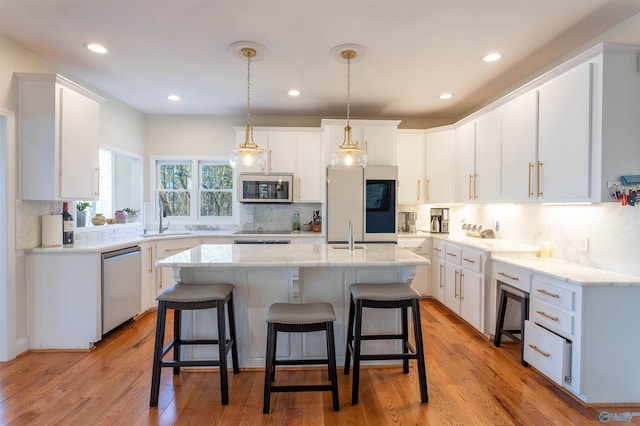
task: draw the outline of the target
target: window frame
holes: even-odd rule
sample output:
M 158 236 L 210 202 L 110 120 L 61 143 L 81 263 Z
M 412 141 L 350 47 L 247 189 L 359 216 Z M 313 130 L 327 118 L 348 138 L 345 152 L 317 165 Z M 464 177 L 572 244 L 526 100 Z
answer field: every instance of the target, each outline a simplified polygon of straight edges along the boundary
M 229 165 L 229 158 L 218 156 L 213 157 L 205 156 L 150 156 L 150 185 L 149 198 L 151 203 L 150 210 L 153 215 L 153 219 L 152 223 L 159 224 L 159 193 L 161 189 L 158 187 L 159 167 L 162 164 L 190 163 L 192 175 L 191 178 L 191 188 L 188 190 L 191 195 L 190 204 L 190 216 L 166 216 L 164 220 L 170 220 L 173 224 L 187 225 L 191 224 L 212 225 L 235 225 L 239 223 L 239 205 L 236 192 L 237 176 L 235 170 L 233 171 L 231 192 L 232 194 L 232 216 L 200 216 L 200 209 L 201 187 L 201 165 L 208 164 Z

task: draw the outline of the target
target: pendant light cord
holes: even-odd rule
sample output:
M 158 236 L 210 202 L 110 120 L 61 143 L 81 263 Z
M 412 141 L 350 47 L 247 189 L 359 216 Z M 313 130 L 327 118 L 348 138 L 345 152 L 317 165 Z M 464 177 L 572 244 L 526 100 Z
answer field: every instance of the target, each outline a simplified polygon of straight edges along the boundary
M 248 51 L 247 50 L 246 55 L 248 59 L 247 64 L 247 126 L 250 126 L 250 87 L 251 89 L 250 81 L 251 63 L 252 51 Z
M 348 69 L 347 78 L 347 126 L 350 126 L 350 89 L 351 85 L 350 76 L 350 67 L 351 55 L 347 55 L 347 65 Z

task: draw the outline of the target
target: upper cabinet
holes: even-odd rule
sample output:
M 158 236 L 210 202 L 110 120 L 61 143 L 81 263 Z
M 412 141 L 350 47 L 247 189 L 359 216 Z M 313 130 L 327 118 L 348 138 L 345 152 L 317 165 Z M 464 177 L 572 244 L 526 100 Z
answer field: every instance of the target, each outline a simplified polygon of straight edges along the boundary
M 18 107 L 19 137 L 21 166 L 21 188 L 22 200 L 96 200 L 99 193 L 100 104 L 104 99 L 59 75 L 17 73 L 19 102 Z
M 397 128 L 400 122 L 397 120 L 350 120 L 350 125 L 352 128 L 352 138 L 353 142 L 358 142 L 360 149 L 366 150 L 367 158 L 367 164 L 372 165 L 396 165 L 396 138 Z M 346 125 L 346 120 L 340 119 L 323 119 L 322 123 L 327 149 L 326 158 L 329 159 L 332 153 L 337 150 L 344 141 L 344 129 Z
M 454 165 L 455 175 L 454 181 L 455 193 L 455 202 L 474 202 L 477 188 L 475 185 L 476 180 L 475 171 L 475 122 L 471 121 L 460 126 L 455 129 L 455 161 Z
M 426 162 L 426 143 L 425 132 L 420 130 L 398 130 L 397 137 L 398 188 L 398 202 L 402 204 L 414 204 L 426 202 L 426 174 L 425 170 Z
M 455 131 L 452 129 L 437 129 L 426 133 L 426 168 L 425 192 L 424 198 L 426 203 L 432 204 L 443 203 L 452 203 L 454 200 L 454 186 L 453 182 L 454 174 L 454 151 Z
M 474 188 L 474 196 L 476 201 L 489 202 L 500 201 L 501 190 L 500 181 L 500 162 L 501 140 L 502 109 L 498 108 L 485 113 L 476 120 L 475 139 L 475 165 Z
M 293 202 L 324 202 L 324 166 L 322 132 L 317 128 L 254 128 L 254 142 L 266 152 L 266 164 L 262 167 L 258 166 L 238 168 L 238 172 L 294 173 L 293 196 Z M 236 139 L 239 145 L 244 142 L 245 134 L 244 129 L 236 129 Z

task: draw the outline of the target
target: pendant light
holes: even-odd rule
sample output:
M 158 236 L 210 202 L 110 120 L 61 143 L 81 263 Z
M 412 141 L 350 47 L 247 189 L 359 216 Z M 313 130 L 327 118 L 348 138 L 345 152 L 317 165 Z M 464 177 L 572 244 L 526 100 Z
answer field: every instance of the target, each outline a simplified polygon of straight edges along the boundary
M 232 168 L 240 167 L 245 168 L 255 168 L 256 165 L 263 170 L 266 163 L 266 153 L 253 141 L 253 128 L 250 123 L 250 114 L 251 64 L 252 60 L 258 60 L 264 58 L 264 50 L 259 50 L 259 46 L 253 43 L 245 42 L 235 42 L 228 48 L 237 55 L 236 56 L 240 55 L 247 60 L 247 118 L 245 130 L 245 142 L 232 151 L 229 163 Z
M 330 164 L 332 168 L 337 169 L 356 167 L 365 167 L 367 163 L 367 156 L 365 152 L 359 148 L 357 141 L 353 143 L 352 136 L 352 129 L 350 125 L 350 90 L 351 82 L 350 69 L 351 63 L 358 55 L 357 49 L 353 48 L 346 48 L 339 52 L 341 58 L 347 61 L 347 122 L 344 131 L 344 137 L 343 142 L 335 152 L 331 154 Z M 355 45 L 345 45 L 344 47 L 362 47 Z M 334 49 L 334 53 L 340 46 Z

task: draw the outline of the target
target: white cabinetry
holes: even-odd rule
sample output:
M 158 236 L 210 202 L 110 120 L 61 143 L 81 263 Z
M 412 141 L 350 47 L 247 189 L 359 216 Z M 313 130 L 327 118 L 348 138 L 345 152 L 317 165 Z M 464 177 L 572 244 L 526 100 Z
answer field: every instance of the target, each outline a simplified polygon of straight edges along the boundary
M 188 238 L 168 238 L 155 242 L 154 260 L 157 261 L 199 245 L 200 243 L 200 238 L 196 237 L 190 237 Z M 156 271 L 156 293 L 154 297 L 161 292 L 172 285 L 177 281 L 174 278 L 173 269 L 164 267 Z M 155 265 L 153 267 L 155 270 Z
M 475 147 L 475 122 L 473 121 L 464 124 L 455 129 L 455 177 L 454 181 L 455 191 L 455 201 L 460 203 L 473 201 L 475 198 Z
M 432 263 L 431 267 L 432 271 L 432 289 L 431 287 L 432 296 L 442 303 L 445 304 L 445 265 L 446 267 L 445 256 L 446 244 L 441 240 L 433 237 L 432 246 Z
M 18 108 L 21 167 L 21 184 L 22 198 L 28 200 L 46 200 L 97 199 L 98 195 L 99 164 L 98 157 L 100 138 L 100 103 L 103 99 L 78 85 L 58 75 L 18 73 L 19 104 Z
M 397 137 L 398 188 L 398 203 L 403 204 L 410 204 L 425 203 L 427 191 L 426 184 L 426 174 L 425 170 L 426 160 L 425 150 L 426 146 L 425 135 L 424 131 L 416 130 L 398 130 Z
M 410 250 L 419 255 L 428 259 L 431 259 L 431 238 L 404 237 L 400 236 L 398 239 L 398 246 Z M 413 279 L 411 285 L 424 297 L 431 295 L 431 265 L 426 266 L 417 266 L 414 278 Z
M 444 129 L 442 130 L 428 131 L 426 134 L 426 165 L 425 169 L 426 175 L 424 199 L 426 203 L 434 204 L 439 203 L 450 203 L 454 201 L 454 157 L 455 131 L 452 129 Z
M 350 124 L 352 128 L 352 138 L 354 142 L 358 142 L 360 148 L 366 151 L 367 157 L 367 164 L 372 165 L 396 165 L 396 137 L 397 127 L 401 121 L 395 120 L 350 120 Z M 338 149 L 340 145 L 344 142 L 344 128 L 346 125 L 346 120 L 338 119 L 325 119 L 321 121 L 325 138 L 327 151 L 326 158 L 330 158 L 331 154 Z
M 154 249 L 155 243 L 150 242 L 140 244 L 141 264 L 141 312 L 144 312 L 156 306 L 157 305 L 156 298 L 157 294 L 156 289 L 156 269 L 154 264 L 155 260 L 154 253 Z
M 484 294 L 483 259 L 483 255 L 479 252 L 447 242 L 445 252 L 445 284 L 444 295 L 445 305 L 479 331 L 483 332 L 484 320 L 483 316 Z

